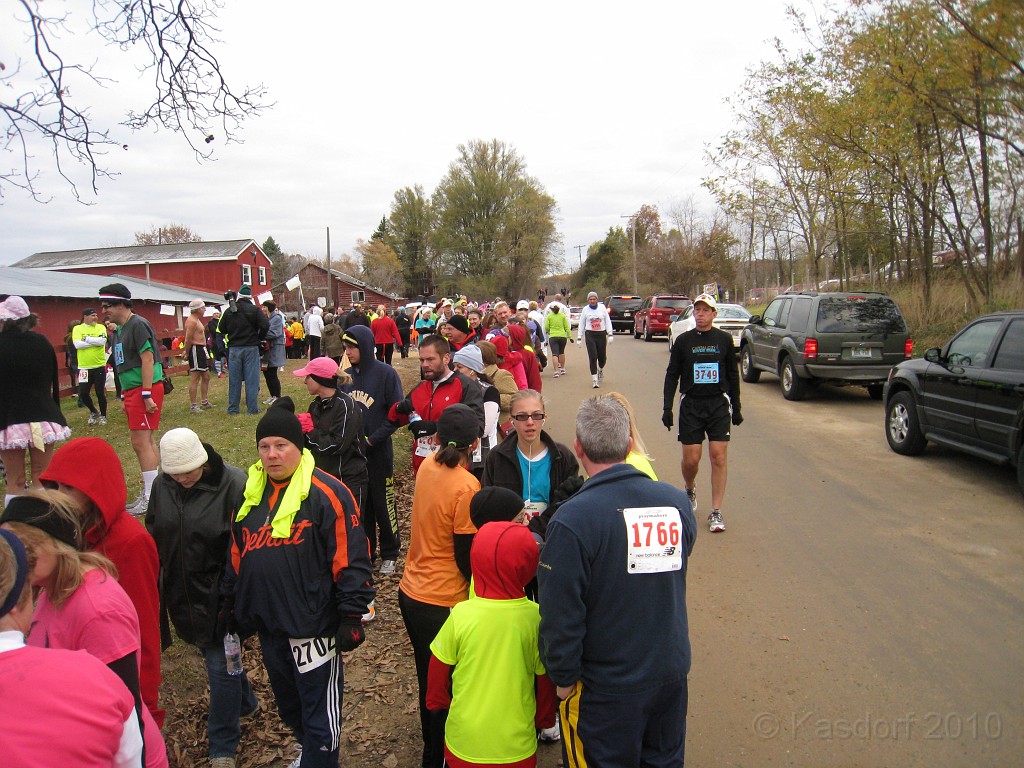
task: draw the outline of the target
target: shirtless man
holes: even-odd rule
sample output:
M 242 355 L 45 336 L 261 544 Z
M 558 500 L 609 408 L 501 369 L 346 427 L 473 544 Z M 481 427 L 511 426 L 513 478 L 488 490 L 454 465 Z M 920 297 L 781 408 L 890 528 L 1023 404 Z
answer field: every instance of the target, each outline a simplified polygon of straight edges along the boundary
M 190 316 L 185 325 L 184 334 L 184 354 L 189 366 L 190 376 L 189 392 L 191 405 L 190 410 L 194 414 L 213 407 L 208 398 L 210 357 L 206 344 L 206 329 L 203 319 L 206 306 L 202 300 L 196 299 L 189 303 Z M 197 395 L 201 389 L 202 402 L 197 404 Z

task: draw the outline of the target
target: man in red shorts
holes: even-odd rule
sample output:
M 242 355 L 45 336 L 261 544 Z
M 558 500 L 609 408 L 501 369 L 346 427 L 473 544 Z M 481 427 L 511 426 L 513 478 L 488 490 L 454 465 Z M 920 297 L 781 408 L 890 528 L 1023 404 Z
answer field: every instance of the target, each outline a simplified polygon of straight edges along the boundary
M 110 320 L 118 326 L 113 343 L 114 362 L 122 387 L 123 406 L 127 418 L 132 444 L 142 471 L 143 489 L 138 498 L 127 507 L 128 512 L 136 516 L 145 515 L 152 485 L 158 473 L 159 455 L 155 435 L 158 428 L 164 393 L 162 382 L 163 370 L 159 355 L 159 348 L 154 329 L 148 321 L 132 312 L 131 294 L 127 287 L 118 282 L 101 288 L 99 298 L 105 321 Z

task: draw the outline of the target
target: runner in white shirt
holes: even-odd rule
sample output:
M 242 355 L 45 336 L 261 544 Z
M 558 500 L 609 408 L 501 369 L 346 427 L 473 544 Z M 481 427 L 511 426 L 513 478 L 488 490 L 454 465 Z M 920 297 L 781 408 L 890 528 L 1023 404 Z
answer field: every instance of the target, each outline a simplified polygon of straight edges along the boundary
M 585 338 L 586 346 L 588 354 L 593 388 L 598 388 L 603 377 L 603 369 L 606 363 L 606 344 L 612 342 L 614 332 L 610 317 L 604 304 L 599 302 L 597 293 L 592 291 L 588 295 L 588 303 L 581 309 L 577 334 L 577 343 Z

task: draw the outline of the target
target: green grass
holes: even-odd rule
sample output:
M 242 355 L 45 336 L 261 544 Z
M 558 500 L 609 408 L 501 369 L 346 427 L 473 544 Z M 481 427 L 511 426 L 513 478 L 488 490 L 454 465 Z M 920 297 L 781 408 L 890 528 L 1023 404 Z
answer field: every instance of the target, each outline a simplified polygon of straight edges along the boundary
M 211 377 L 209 399 L 216 407 L 198 414 L 190 414 L 189 379 L 186 374 L 173 376 L 175 391 L 165 397 L 157 441 L 168 430 L 177 427 L 189 427 L 197 433 L 201 440 L 213 446 L 227 463 L 246 469 L 257 460 L 255 431 L 261 415 L 246 415 L 243 390 L 242 414 L 231 416 L 226 413 L 228 397 L 228 379 Z M 62 400 L 62 409 L 72 432 L 72 438 L 90 436 L 104 438 L 115 450 L 123 466 L 130 501 L 136 496 L 141 484 L 141 472 L 131 444 L 121 404 L 112 392 L 108 392 L 108 423 L 104 426 L 87 426 L 88 409 L 76 407 L 76 397 L 67 397 Z M 288 360 L 285 371 L 281 372 L 282 395 L 288 395 L 294 400 L 297 412 L 305 411 L 311 399 L 301 379 L 291 374 L 305 364 L 304 360 Z M 410 437 L 407 430 L 399 429 L 395 436 L 396 475 L 408 471 L 410 464 Z M 396 356 L 394 363 L 402 378 L 405 392 L 418 380 L 418 361 L 415 356 L 403 361 Z M 260 383 L 260 413 L 267 409 L 261 402 L 269 395 L 261 374 Z M 0 481 L 0 491 L 6 493 L 6 485 Z

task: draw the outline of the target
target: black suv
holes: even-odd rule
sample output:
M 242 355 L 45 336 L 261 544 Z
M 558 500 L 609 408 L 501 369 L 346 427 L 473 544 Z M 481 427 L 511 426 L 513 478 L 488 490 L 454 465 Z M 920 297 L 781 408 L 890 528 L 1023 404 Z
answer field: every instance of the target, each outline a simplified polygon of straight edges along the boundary
M 623 330 L 632 332 L 634 327 L 634 313 L 641 308 L 643 297 L 632 295 L 610 295 L 605 302 L 613 328 L 613 332 Z
M 838 386 L 853 385 L 865 386 L 871 398 L 880 400 L 890 369 L 902 361 L 911 357 L 913 344 L 904 319 L 896 303 L 886 294 L 874 292 L 786 292 L 772 300 L 762 316 L 754 315 L 740 337 L 740 369 L 744 382 L 757 383 L 763 370 L 778 375 L 784 397 L 789 400 L 803 400 L 809 387 L 824 382 Z
M 921 454 L 929 440 L 1005 465 L 1016 465 L 1019 485 L 1024 492 L 1024 455 L 1022 445 L 1024 434 L 1024 311 L 1007 311 L 980 317 L 969 324 L 941 348 L 927 349 L 923 358 L 903 362 L 892 371 L 885 389 L 885 431 L 889 445 L 897 454 L 912 455 Z

